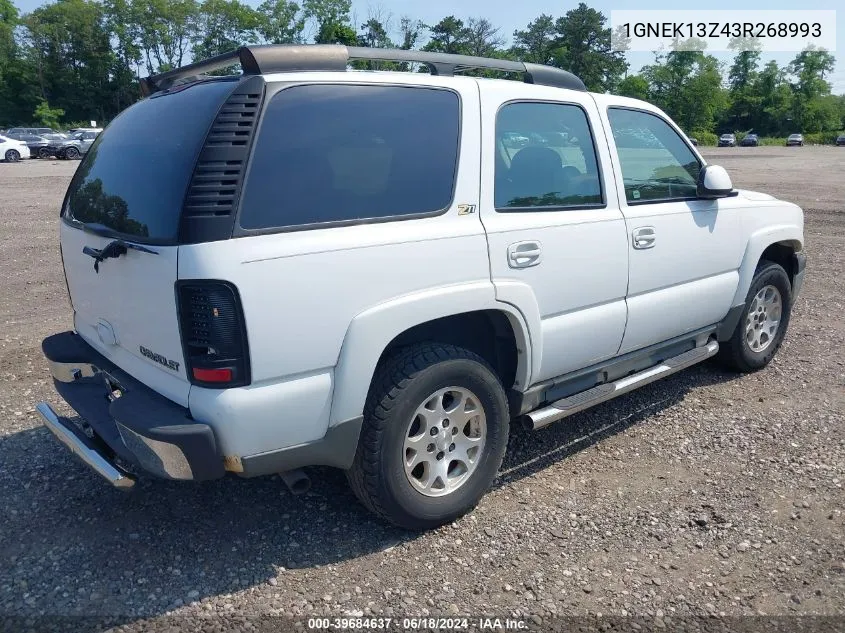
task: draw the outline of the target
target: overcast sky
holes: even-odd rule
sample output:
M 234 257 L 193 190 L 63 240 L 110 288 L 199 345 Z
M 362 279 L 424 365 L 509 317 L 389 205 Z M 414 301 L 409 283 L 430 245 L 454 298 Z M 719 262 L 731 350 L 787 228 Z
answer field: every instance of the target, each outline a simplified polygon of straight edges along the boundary
M 370 14 L 393 17 L 393 26 L 398 25 L 399 17 L 406 16 L 420 20 L 427 24 L 433 24 L 451 13 L 462 19 L 472 16 L 485 17 L 500 29 L 500 33 L 510 42 L 513 31 L 524 28 L 529 22 L 542 13 L 550 14 L 556 17 L 577 6 L 578 2 L 557 3 L 546 0 L 462 0 L 458 3 L 451 0 L 353 0 L 353 18 L 356 24 L 364 23 Z M 610 17 L 610 11 L 616 9 L 674 9 L 687 8 L 716 10 L 723 9 L 765 10 L 780 9 L 795 9 L 797 3 L 793 0 L 710 0 L 705 6 L 698 3 L 685 7 L 679 6 L 677 0 L 641 0 L 633 1 L 591 0 L 586 3 Z M 845 48 L 845 6 L 833 0 L 801 0 L 800 9 L 840 9 L 837 13 L 837 45 Z M 833 84 L 834 93 L 845 94 L 845 53 L 833 52 L 837 59 L 835 71 L 829 79 Z M 643 65 L 653 62 L 653 54 L 643 53 L 628 53 L 628 60 L 634 73 Z M 777 60 L 780 65 L 787 64 L 796 53 L 778 53 L 762 55 L 763 63 L 771 59 Z M 28 12 L 42 4 L 40 0 L 14 0 L 21 12 Z M 730 53 L 713 53 L 728 65 L 732 57 Z M 246 0 L 248 4 L 256 6 L 261 0 Z

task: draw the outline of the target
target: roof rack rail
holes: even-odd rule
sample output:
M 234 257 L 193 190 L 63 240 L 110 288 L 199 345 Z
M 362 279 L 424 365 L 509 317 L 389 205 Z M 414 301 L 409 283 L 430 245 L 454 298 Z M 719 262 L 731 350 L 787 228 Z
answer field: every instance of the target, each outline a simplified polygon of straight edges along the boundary
M 244 75 L 255 75 L 279 72 L 308 71 L 345 71 L 351 60 L 372 60 L 419 63 L 427 67 L 431 75 L 448 76 L 469 69 L 483 69 L 524 74 L 524 82 L 582 91 L 587 91 L 583 81 L 570 72 L 550 66 L 507 60 L 411 50 L 357 47 L 328 44 L 312 44 L 308 45 L 271 45 L 245 46 L 220 55 L 192 63 L 174 70 L 147 77 L 141 80 L 141 91 L 144 96 L 166 89 L 185 79 L 240 63 Z

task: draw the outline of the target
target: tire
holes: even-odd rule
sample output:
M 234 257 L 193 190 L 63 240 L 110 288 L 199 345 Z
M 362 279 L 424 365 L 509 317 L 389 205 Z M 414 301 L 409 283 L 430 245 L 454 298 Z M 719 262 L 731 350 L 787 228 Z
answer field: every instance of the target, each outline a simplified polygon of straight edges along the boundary
M 50 157 L 50 152 L 45 148 L 40 148 L 38 154 L 39 158 L 44 159 L 46 159 Z
M 21 158 L 20 153 L 16 150 L 7 150 L 4 155 L 5 161 L 10 163 L 19 162 Z
M 68 147 L 64 152 L 64 157 L 67 159 L 76 159 L 80 157 L 80 151 L 75 147 Z
M 764 260 L 759 264 L 746 297 L 746 302 L 739 321 L 731 338 L 720 346 L 718 359 L 726 367 L 742 373 L 756 371 L 765 367 L 770 362 L 781 345 L 789 324 L 792 305 L 792 290 L 789 278 L 785 270 L 778 264 Z M 777 326 L 772 326 L 771 321 L 777 316 Z M 770 320 L 763 321 L 764 316 Z
M 364 506 L 385 520 L 409 530 L 431 529 L 452 521 L 472 510 L 490 487 L 502 462 L 509 433 L 509 412 L 504 390 L 493 369 L 479 355 L 452 345 L 429 343 L 404 348 L 385 361 L 376 373 L 365 407 L 363 425 L 354 462 L 347 475 L 351 488 Z M 461 416 L 456 424 L 449 416 Z M 424 418 L 423 410 L 432 412 Z

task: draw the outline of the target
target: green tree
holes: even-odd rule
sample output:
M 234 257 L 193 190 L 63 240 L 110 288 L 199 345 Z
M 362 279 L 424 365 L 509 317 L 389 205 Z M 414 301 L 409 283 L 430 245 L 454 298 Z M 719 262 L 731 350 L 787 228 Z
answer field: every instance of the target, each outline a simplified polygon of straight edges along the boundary
M 433 26 L 429 27 L 431 35 L 430 41 L 422 49 L 426 51 L 454 54 L 467 54 L 467 30 L 463 21 L 457 18 L 453 14 L 444 18 L 439 22 Z
M 265 43 L 276 44 L 299 43 L 303 41 L 303 32 L 305 24 L 305 16 L 300 11 L 300 6 L 296 3 L 289 0 L 266 0 L 258 6 L 258 30 Z
M 787 134 L 792 126 L 792 110 L 793 94 L 790 85 L 786 82 L 784 70 L 780 68 L 776 62 L 772 60 L 766 64 L 759 74 L 754 84 L 754 91 L 760 102 L 760 120 L 757 127 L 762 134 L 780 135 Z
M 822 131 L 829 128 L 820 126 L 834 126 L 832 122 L 835 118 L 835 110 L 823 99 L 831 94 L 831 85 L 825 78 L 835 68 L 835 58 L 828 51 L 811 46 L 799 53 L 790 63 L 787 69 L 788 73 L 794 77 L 792 84 L 793 93 L 792 110 L 793 120 L 800 130 L 809 132 Z
M 196 0 L 130 0 L 131 19 L 134 23 L 138 47 L 142 53 L 148 75 L 181 66 L 191 50 L 191 44 L 201 38 L 199 33 L 201 12 Z M 207 29 L 219 20 L 218 15 L 223 9 L 214 1 L 203 5 L 202 17 L 209 18 L 201 25 Z
M 590 91 L 603 92 L 614 90 L 628 67 L 622 52 L 611 51 L 611 29 L 605 26 L 607 19 L 602 13 L 591 8 L 582 2 L 574 9 L 569 11 L 555 23 L 558 36 L 554 65 L 569 71 L 580 77 Z
M 356 45 L 358 41 L 358 36 L 351 24 L 350 18 L 351 0 L 304 0 L 303 7 L 306 18 L 313 20 L 317 27 L 316 43 L 337 43 L 352 46 Z
M 33 116 L 33 120 L 36 124 L 55 129 L 59 128 L 61 119 L 66 112 L 60 108 L 51 108 L 47 101 L 41 101 L 34 111 Z
M 616 90 L 616 94 L 636 99 L 645 100 L 649 100 L 649 82 L 644 76 L 636 74 L 630 75 L 621 80 Z
M 542 14 L 526 26 L 525 30 L 516 30 L 513 34 L 514 43 L 511 49 L 512 54 L 517 58 L 523 61 L 540 64 L 549 64 L 553 63 L 558 46 L 557 41 L 557 32 L 554 19 L 551 15 Z
M 721 86 L 722 79 L 718 62 L 713 56 L 707 55 L 700 50 L 685 50 L 687 46 L 682 46 L 677 50 L 657 55 L 655 64 L 645 67 L 641 73 L 650 85 L 650 99 L 664 110 L 685 130 L 711 130 L 726 106 L 726 96 Z
M 737 38 L 731 42 L 730 46 L 739 50 L 734 59 L 728 74 L 729 96 L 729 106 L 726 115 L 726 121 L 732 130 L 756 130 L 760 122 L 760 113 L 761 97 L 753 87 L 757 78 L 760 58 L 759 45 L 748 44 L 747 40 Z
M 257 11 L 238 0 L 204 0 L 199 11 L 196 31 L 193 42 L 192 55 L 194 59 L 202 59 L 218 55 L 230 51 L 243 45 L 254 44 L 259 41 L 259 28 L 261 21 Z M 220 72 L 234 72 L 233 68 Z

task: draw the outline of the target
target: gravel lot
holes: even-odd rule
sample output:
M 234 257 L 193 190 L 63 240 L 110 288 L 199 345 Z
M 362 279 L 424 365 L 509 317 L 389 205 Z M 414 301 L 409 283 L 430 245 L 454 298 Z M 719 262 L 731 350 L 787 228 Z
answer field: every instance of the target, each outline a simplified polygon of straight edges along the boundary
M 0 226 L 0 527 L 0 630 L 38 630 L 51 621 L 34 615 L 102 615 L 125 631 L 163 630 L 190 622 L 170 614 L 245 616 L 381 615 L 390 617 L 461 614 L 519 618 L 536 628 L 552 625 L 558 616 L 641 616 L 657 626 L 696 616 L 802 615 L 839 616 L 815 622 L 821 631 L 845 626 L 845 402 L 845 149 L 829 147 L 705 149 L 709 161 L 726 166 L 737 186 L 769 192 L 800 204 L 806 211 L 808 274 L 786 341 L 772 365 L 757 374 L 739 377 L 705 364 L 536 433 L 514 430 L 501 478 L 476 511 L 455 524 L 427 534 L 411 534 L 382 525 L 357 504 L 339 471 L 312 469 L 314 485 L 308 496 L 293 497 L 277 477 L 246 481 L 233 478 L 201 485 L 144 480 L 129 495 L 109 488 L 72 457 L 40 424 L 33 407 L 40 398 L 59 403 L 39 350 L 42 337 L 72 326 L 57 247 L 57 210 L 76 163 L 32 161 L 16 165 L 0 164 L 3 222 Z M 101 622 L 69 620 L 64 630 L 109 628 Z M 202 630 L 220 630 L 225 621 L 215 617 L 203 621 Z

